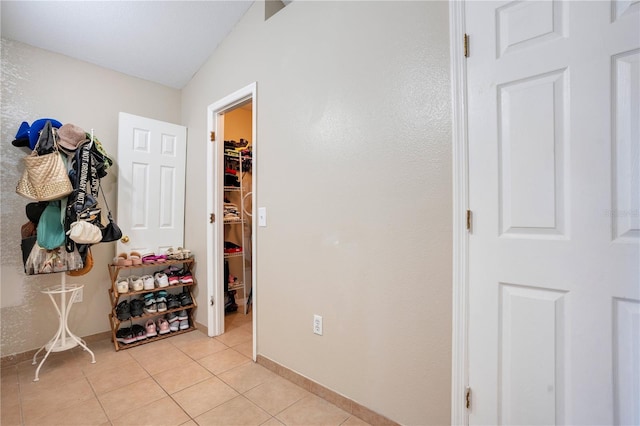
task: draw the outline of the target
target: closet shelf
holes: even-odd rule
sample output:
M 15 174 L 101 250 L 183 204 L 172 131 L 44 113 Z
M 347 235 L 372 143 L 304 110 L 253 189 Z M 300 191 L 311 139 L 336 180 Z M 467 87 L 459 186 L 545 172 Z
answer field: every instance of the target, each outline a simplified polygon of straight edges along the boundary
M 246 262 L 248 255 L 241 247 L 247 244 L 246 237 L 247 227 L 243 224 L 251 224 L 251 215 L 245 210 L 244 205 L 247 194 L 251 193 L 252 180 L 250 179 L 251 173 L 251 154 L 244 151 L 230 151 L 225 151 L 224 159 L 225 161 L 224 168 L 233 170 L 236 179 L 229 177 L 225 174 L 225 180 L 223 187 L 225 194 L 225 202 L 233 204 L 238 215 L 228 220 L 223 221 L 225 248 L 227 242 L 233 243 L 232 247 L 240 251 L 228 250 L 223 251 L 224 268 L 223 275 L 225 282 L 225 313 L 237 311 L 238 306 L 236 302 L 236 293 L 246 301 L 244 310 L 247 315 L 251 297 L 250 285 L 251 279 L 246 276 Z M 228 282 L 227 277 L 233 275 L 238 281 Z M 239 224 L 244 226 L 233 226 Z
M 237 281 L 239 282 L 229 283 L 229 284 L 228 290 L 242 290 L 244 289 L 244 285 L 241 281 Z
M 244 222 L 244 220 L 243 219 L 233 220 L 226 220 L 225 218 L 224 223 L 226 225 L 243 224 Z
M 241 257 L 244 255 L 243 251 L 239 251 L 241 252 L 231 253 L 224 253 L 224 258 L 230 258 Z

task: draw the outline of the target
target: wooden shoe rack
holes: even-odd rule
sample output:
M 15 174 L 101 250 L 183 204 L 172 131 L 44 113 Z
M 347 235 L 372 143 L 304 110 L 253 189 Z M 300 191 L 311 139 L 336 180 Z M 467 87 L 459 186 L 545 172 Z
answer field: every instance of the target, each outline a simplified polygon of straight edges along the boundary
M 108 266 L 111 282 L 111 286 L 108 290 L 113 310 L 108 315 L 112 333 L 112 340 L 117 351 L 153 342 L 195 330 L 196 326 L 194 314 L 197 305 L 191 289 L 197 284 L 193 273 L 194 259 L 192 258 L 181 260 L 169 260 L 159 263 L 125 266 L 110 264 Z M 116 314 L 116 308 L 120 302 L 126 299 L 130 301 L 147 293 L 160 291 L 164 290 L 172 294 L 178 294 L 182 292 L 189 292 L 193 304 L 155 313 L 144 313 L 140 316 L 134 317 L 123 321 L 119 320 Z M 116 335 L 121 326 L 130 327 L 134 324 L 139 324 L 144 327 L 146 322 L 150 319 L 156 320 L 172 312 L 178 312 L 185 309 L 188 313 L 189 329 L 174 331 L 169 333 L 126 344 L 118 342 Z M 151 290 L 131 291 L 124 293 L 117 293 L 117 283 L 119 278 L 126 278 L 131 275 L 149 275 L 153 276 L 156 272 L 163 271 L 171 265 L 175 265 L 191 273 L 193 277 L 193 283 L 181 283 Z M 129 271 L 122 276 L 119 275 L 124 271 Z M 136 268 L 140 271 L 133 272 Z

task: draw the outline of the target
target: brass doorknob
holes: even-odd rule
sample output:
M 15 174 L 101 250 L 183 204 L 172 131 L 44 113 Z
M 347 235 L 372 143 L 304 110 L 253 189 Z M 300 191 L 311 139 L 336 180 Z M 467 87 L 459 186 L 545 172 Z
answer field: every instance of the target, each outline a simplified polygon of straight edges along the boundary
M 127 243 L 128 243 L 130 239 L 128 239 L 130 238 L 126 235 L 121 238 L 121 242 L 126 244 Z

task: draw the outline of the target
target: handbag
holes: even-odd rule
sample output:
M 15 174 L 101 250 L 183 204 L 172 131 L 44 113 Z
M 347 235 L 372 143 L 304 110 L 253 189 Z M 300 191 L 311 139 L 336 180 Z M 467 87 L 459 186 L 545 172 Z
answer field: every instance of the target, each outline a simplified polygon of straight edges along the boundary
M 42 155 L 38 154 L 38 148 L 40 144 L 46 144 L 52 136 L 55 142 L 55 132 L 49 120 L 41 132 L 36 146 L 30 155 L 24 158 L 25 166 L 25 170 L 16 187 L 16 193 L 27 198 L 38 201 L 47 201 L 60 199 L 70 194 L 73 190 L 71 182 L 68 176 L 67 169 L 63 160 L 58 150 L 57 144 L 54 142 L 52 152 Z
M 33 248 L 37 243 L 37 237 L 34 235 L 29 237 L 23 238 L 21 242 L 21 246 L 23 265 L 26 274 L 27 261 Z
M 99 243 L 102 239 L 102 233 L 100 228 L 91 222 L 82 220 L 79 220 L 72 223 L 68 232 L 69 238 L 77 244 L 92 244 Z
M 87 274 L 92 268 L 94 263 L 93 260 L 92 254 L 90 248 L 89 248 L 85 256 L 83 263 L 83 267 L 80 269 L 67 271 L 67 275 L 72 276 L 81 276 Z
M 59 202 L 52 202 L 44 209 L 37 226 L 37 241 L 40 247 L 51 250 L 61 246 L 65 243 L 65 233 L 61 218 L 61 212 Z
M 70 253 L 61 247 L 52 250 L 48 250 L 41 247 L 36 242 L 33 247 L 25 263 L 25 271 L 28 275 L 45 274 L 81 269 L 83 265 L 81 256 L 77 250 Z
M 122 236 L 122 231 L 115 222 L 112 217 L 112 215 L 107 203 L 106 198 L 100 184 L 99 189 L 102 194 L 107 211 L 108 215 L 108 224 L 101 228 L 102 234 L 102 238 L 101 242 L 110 242 L 119 240 Z

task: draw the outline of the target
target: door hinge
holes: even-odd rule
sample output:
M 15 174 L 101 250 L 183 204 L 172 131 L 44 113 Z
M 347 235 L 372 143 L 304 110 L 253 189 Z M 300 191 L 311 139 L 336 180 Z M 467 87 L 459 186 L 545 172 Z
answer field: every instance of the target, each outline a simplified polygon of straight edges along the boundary
M 463 37 L 464 49 L 464 57 L 469 57 L 469 38 L 468 34 L 465 33 Z
M 215 297 L 211 296 L 210 301 L 210 306 L 214 306 L 215 305 L 214 298 Z
M 215 133 L 216 132 L 212 131 L 210 133 L 210 140 L 211 142 L 215 142 Z
M 216 214 L 212 213 L 210 215 L 210 223 L 214 223 L 215 221 L 215 215 Z
M 466 210 L 466 229 L 469 231 L 471 231 L 472 221 L 472 211 L 470 210 Z
M 467 387 L 466 389 L 465 400 L 465 404 L 467 409 L 470 409 L 471 405 L 471 391 L 470 387 Z

